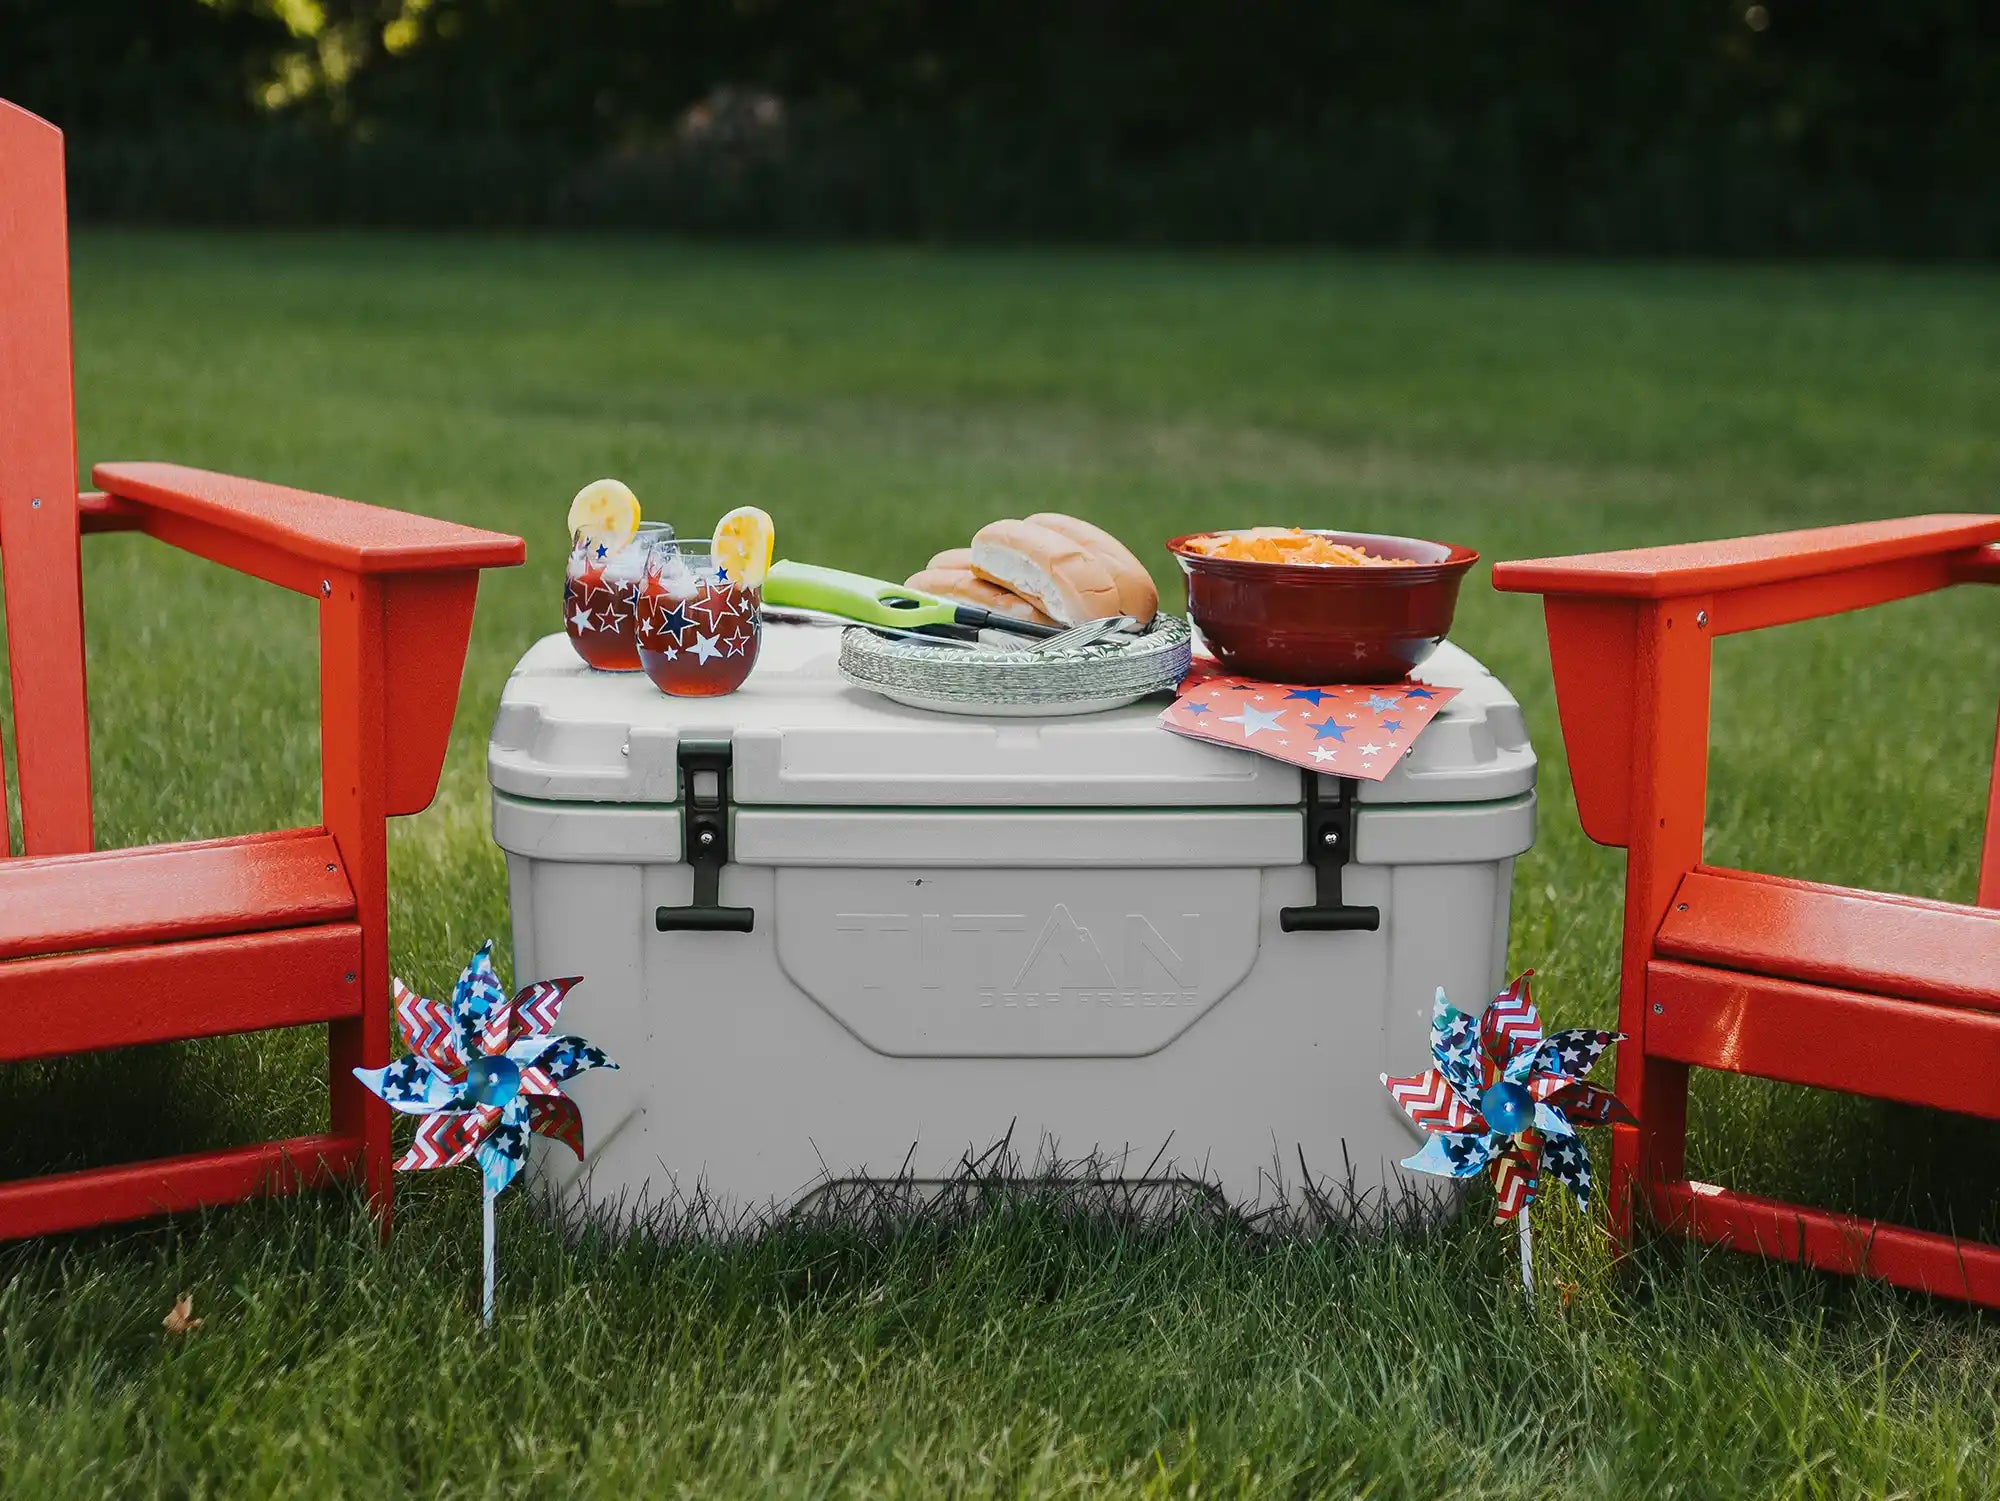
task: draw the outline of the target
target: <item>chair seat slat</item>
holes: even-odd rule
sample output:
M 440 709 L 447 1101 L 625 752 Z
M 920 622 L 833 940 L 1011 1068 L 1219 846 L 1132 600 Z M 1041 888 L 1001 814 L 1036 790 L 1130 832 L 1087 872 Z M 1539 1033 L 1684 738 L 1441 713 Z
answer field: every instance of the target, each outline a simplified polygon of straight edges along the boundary
M 356 904 L 336 843 L 322 830 L 299 830 L 286 833 L 0 863 L 0 960 L 285 928 L 352 918 Z

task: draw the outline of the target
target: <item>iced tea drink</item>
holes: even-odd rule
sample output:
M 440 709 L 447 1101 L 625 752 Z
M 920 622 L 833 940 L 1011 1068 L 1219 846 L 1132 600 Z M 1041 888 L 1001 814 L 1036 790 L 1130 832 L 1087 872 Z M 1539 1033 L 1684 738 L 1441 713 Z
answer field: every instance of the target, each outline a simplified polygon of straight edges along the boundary
M 640 671 L 636 610 L 652 543 L 672 536 L 672 528 L 663 523 L 641 523 L 637 533 L 621 548 L 587 536 L 576 537 L 566 565 L 563 606 L 566 632 L 579 655 L 593 668 L 608 671 Z
M 761 639 L 761 590 L 731 578 L 727 568 L 715 565 L 709 542 L 660 539 L 651 547 L 638 595 L 637 653 L 646 675 L 661 691 L 675 696 L 706 697 L 726 694 L 739 688 L 755 665 Z

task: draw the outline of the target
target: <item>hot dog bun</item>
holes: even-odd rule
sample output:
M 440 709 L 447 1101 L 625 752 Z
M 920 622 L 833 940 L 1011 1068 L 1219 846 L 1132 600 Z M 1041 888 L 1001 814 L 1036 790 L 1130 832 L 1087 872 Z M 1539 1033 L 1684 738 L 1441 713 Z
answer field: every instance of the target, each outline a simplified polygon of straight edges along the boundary
M 1148 571 L 1121 541 L 1105 530 L 1079 518 L 1059 513 L 1036 513 L 1027 518 L 1029 523 L 1060 533 L 1096 557 L 1111 573 L 1120 603 L 1120 611 L 1135 618 L 1142 626 L 1150 624 L 1159 610 L 1157 589 Z
M 955 570 L 969 572 L 972 568 L 972 554 L 969 546 L 945 550 L 935 555 L 926 566 L 926 570 Z
M 996 614 L 1047 626 L 1055 623 L 1026 600 L 973 574 L 969 568 L 960 569 L 932 567 L 910 577 L 906 582 L 908 587 L 962 603 L 980 606 Z
M 991 522 L 974 536 L 972 546 L 974 572 L 1027 600 L 1064 626 L 1121 613 L 1119 590 L 1110 569 L 1089 550 L 1061 532 L 1022 520 L 1012 519 Z

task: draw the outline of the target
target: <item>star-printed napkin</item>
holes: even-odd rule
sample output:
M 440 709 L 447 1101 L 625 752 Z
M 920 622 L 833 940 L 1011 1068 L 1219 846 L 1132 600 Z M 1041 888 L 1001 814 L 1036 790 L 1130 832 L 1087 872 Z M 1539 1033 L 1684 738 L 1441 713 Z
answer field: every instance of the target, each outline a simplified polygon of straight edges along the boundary
M 1176 733 L 1250 751 L 1327 774 L 1378 781 L 1384 778 L 1458 690 L 1406 681 L 1383 685 L 1307 685 L 1265 682 L 1226 674 L 1198 662 L 1161 718 L 1164 727 Z

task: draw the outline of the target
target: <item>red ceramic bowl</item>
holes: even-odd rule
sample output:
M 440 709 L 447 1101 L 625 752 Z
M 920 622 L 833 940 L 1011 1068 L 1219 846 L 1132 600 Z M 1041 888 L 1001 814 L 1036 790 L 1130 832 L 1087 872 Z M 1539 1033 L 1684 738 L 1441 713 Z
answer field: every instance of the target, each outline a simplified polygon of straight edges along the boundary
M 1189 614 L 1203 641 L 1227 671 L 1270 681 L 1328 683 L 1388 682 L 1402 679 L 1443 641 L 1450 628 L 1462 579 L 1479 557 L 1472 549 L 1405 537 L 1313 529 L 1331 540 L 1354 545 L 1378 556 L 1410 559 L 1410 565 L 1314 565 L 1235 560 L 1204 555 L 1187 544 L 1227 532 L 1196 534 L 1168 542 L 1186 575 Z

